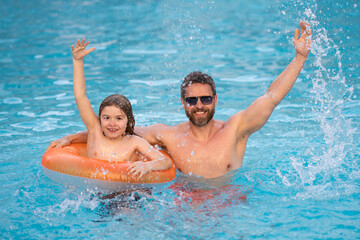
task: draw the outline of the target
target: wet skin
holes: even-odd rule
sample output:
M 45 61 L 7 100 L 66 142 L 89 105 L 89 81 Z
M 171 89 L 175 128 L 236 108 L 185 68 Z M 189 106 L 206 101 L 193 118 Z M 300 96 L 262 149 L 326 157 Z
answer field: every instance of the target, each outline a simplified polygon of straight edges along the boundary
M 190 106 L 181 98 L 184 110 L 191 121 L 181 123 L 175 126 L 170 126 L 163 124 L 157 124 L 145 127 L 136 127 L 135 132 L 144 138 L 153 145 L 157 145 L 167 151 L 173 159 L 178 170 L 184 173 L 198 175 L 207 178 L 215 178 L 224 175 L 230 171 L 239 168 L 242 164 L 248 138 L 253 133 L 261 128 L 267 121 L 275 108 L 288 93 L 293 86 L 308 56 L 312 39 L 310 26 L 302 21 L 300 22 L 301 38 L 299 29 L 295 29 L 294 44 L 296 55 L 286 68 L 271 84 L 266 93 L 254 101 L 248 108 L 237 113 L 232 116 L 226 121 L 215 120 L 211 118 L 211 112 L 215 110 L 217 99 L 216 95 L 211 105 L 203 105 L 199 99 L 195 106 Z M 187 87 L 185 97 L 213 96 L 210 86 L 205 84 L 195 83 Z M 63 146 L 70 144 L 72 142 L 86 142 L 87 138 L 87 133 L 83 132 L 64 137 L 51 143 L 48 148 Z
M 100 122 L 102 130 L 105 136 L 110 139 L 115 139 L 119 138 L 121 139 L 126 129 L 128 119 L 127 118 L 126 114 L 119 108 L 115 106 L 106 106 L 103 110 L 100 117 Z
M 131 137 L 124 135 L 126 129 L 127 123 L 127 117 L 121 109 L 115 106 L 106 106 L 103 110 L 100 117 L 101 119 L 100 123 L 100 127 L 95 127 L 97 128 L 91 130 L 91 134 L 88 135 L 88 156 L 92 158 L 97 158 L 109 160 L 114 161 L 135 161 L 136 157 L 137 156 L 132 153 L 136 150 L 128 147 L 129 146 L 137 146 L 132 143 L 133 139 Z
M 184 173 L 199 175 L 208 178 L 213 178 L 224 175 L 228 172 L 241 166 L 248 137 L 237 137 L 237 122 L 231 119 L 226 122 L 212 119 L 210 119 L 208 123 L 202 126 L 197 126 L 190 121 L 181 123 L 175 126 L 169 126 L 162 124 L 158 124 L 147 127 L 139 127 L 134 130 L 152 144 L 157 145 L 167 151 L 172 157 L 178 170 Z M 182 98 L 183 107 L 187 114 L 192 116 L 195 122 L 202 122 L 204 118 L 209 117 L 211 111 L 214 111 L 217 101 L 216 95 L 211 105 L 203 105 L 199 99 L 195 106 L 189 106 Z M 197 83 L 187 87 L 185 97 L 202 96 L 212 96 L 213 94 L 209 85 Z
M 217 101 L 217 95 L 211 105 L 204 105 L 198 100 L 196 106 L 189 106 L 181 99 L 182 103 L 187 115 L 191 121 L 181 123 L 175 126 L 169 126 L 162 124 L 158 124 L 142 128 L 136 128 L 137 133 L 145 138 L 152 144 L 157 145 L 167 150 L 172 157 L 178 170 L 188 174 L 193 174 L 209 178 L 214 178 L 224 175 L 230 171 L 241 167 L 246 148 L 246 144 L 250 135 L 261 128 L 268 120 L 275 108 L 288 93 L 293 86 L 307 58 L 310 51 L 311 38 L 311 30 L 308 24 L 302 21 L 300 22 L 301 32 L 300 38 L 300 31 L 296 29 L 293 42 L 296 50 L 296 54 L 292 61 L 270 86 L 265 94 L 257 99 L 246 109 L 237 113 L 230 117 L 228 121 L 211 120 L 205 125 L 203 119 L 209 116 L 210 111 L 215 109 Z M 188 97 L 212 96 L 213 94 L 209 85 L 196 83 L 188 86 L 185 90 L 185 98 Z
M 75 48 L 72 44 L 73 62 L 73 88 L 77 107 L 82 120 L 88 131 L 87 142 L 87 149 L 88 157 L 111 161 L 132 162 L 128 168 L 130 174 L 134 177 L 141 177 L 149 171 L 158 170 L 164 170 L 169 168 L 172 164 L 170 158 L 165 156 L 154 148 L 145 140 L 138 136 L 130 134 L 125 134 L 127 125 L 128 119 L 122 108 L 120 107 L 121 103 L 105 107 L 100 114 L 100 119 L 94 112 L 86 93 L 86 84 L 83 63 L 83 59 L 96 48 L 86 49 L 90 42 L 78 39 Z M 150 161 L 136 161 L 138 155 L 146 156 Z

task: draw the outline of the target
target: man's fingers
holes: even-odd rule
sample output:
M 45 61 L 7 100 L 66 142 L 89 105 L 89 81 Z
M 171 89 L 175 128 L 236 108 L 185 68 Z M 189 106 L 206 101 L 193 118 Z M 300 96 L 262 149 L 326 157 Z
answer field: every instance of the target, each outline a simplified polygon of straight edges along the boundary
M 64 142 L 54 141 L 50 143 L 46 150 L 46 151 L 52 148 L 56 148 L 54 147 L 59 148 L 60 148 L 64 146 L 65 145 Z
M 311 24 L 307 23 L 304 22 L 305 29 L 303 33 L 302 34 L 302 38 L 304 38 L 306 42 L 307 43 L 311 43 L 312 39 L 312 32 L 310 26 L 310 25 Z
M 53 143 L 50 143 L 46 150 L 47 151 L 55 146 Z
M 296 29 L 295 31 L 294 40 L 298 40 L 299 38 L 299 29 Z
M 301 29 L 301 33 L 302 37 L 304 34 L 304 37 L 309 36 L 311 36 L 311 31 L 310 24 L 306 22 L 302 21 L 301 21 L 300 25 Z
M 306 25 L 304 21 L 301 21 L 300 24 L 301 31 L 301 35 L 305 33 L 306 31 Z
M 308 31 L 307 29 L 307 34 L 306 39 L 307 43 L 311 43 L 312 41 L 312 32 L 310 28 Z

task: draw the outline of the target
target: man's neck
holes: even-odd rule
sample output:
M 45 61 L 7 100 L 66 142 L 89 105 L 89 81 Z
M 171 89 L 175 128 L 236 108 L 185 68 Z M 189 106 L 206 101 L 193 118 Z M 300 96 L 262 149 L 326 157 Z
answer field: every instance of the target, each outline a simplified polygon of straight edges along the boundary
M 207 124 L 203 126 L 199 126 L 195 125 L 190 121 L 189 120 L 190 131 L 194 138 L 201 142 L 207 142 L 213 136 L 215 128 L 214 129 L 215 123 L 215 122 L 212 118 Z

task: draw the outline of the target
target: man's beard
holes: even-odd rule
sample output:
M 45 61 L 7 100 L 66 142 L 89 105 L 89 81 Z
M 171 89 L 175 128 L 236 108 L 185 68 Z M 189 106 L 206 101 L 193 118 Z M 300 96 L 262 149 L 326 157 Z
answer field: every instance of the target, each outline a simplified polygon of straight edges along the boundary
M 215 112 L 215 108 L 209 110 L 203 109 L 195 109 L 192 111 L 191 112 L 185 111 L 188 118 L 195 126 L 197 126 L 201 127 L 206 125 L 213 117 Z M 207 113 L 205 117 L 200 117 L 202 118 L 196 117 L 195 118 L 195 113 L 199 111 L 203 111 L 201 112 Z

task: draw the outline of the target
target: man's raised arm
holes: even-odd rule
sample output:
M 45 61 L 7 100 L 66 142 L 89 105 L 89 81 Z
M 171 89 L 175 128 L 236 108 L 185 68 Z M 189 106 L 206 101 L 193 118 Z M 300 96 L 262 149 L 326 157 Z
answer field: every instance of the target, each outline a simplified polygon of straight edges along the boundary
M 145 127 L 135 127 L 135 133 L 147 140 L 150 144 L 155 145 L 159 145 L 160 147 L 164 147 L 162 141 L 163 134 L 165 133 L 168 128 L 168 126 L 164 124 L 155 124 Z M 62 137 L 62 138 L 52 141 L 49 145 L 47 149 L 47 150 L 56 147 L 63 147 L 71 144 L 72 143 L 86 143 L 88 134 L 87 131 L 82 131 L 84 132 L 80 132 Z
M 286 68 L 275 80 L 264 95 L 255 100 L 247 109 L 236 114 L 234 118 L 238 119 L 238 125 L 237 132 L 239 137 L 244 134 L 248 135 L 260 129 L 267 121 L 275 108 L 288 93 L 294 84 L 298 76 L 301 71 L 310 51 L 311 37 L 311 30 L 308 24 L 302 21 L 300 22 L 301 32 L 301 36 L 299 39 L 299 30 L 296 28 L 294 40 L 293 40 L 296 51 L 296 55 L 289 65 Z
M 168 129 L 169 131 L 169 126 L 164 124 L 155 124 L 144 127 L 135 127 L 135 133 L 147 140 L 151 145 L 157 145 L 160 147 L 165 148 L 163 141 L 164 135 L 165 134 L 167 134 Z
M 61 147 L 69 145 L 72 143 L 86 143 L 87 141 L 87 135 L 88 137 L 87 131 L 82 131 L 84 132 L 79 132 L 74 134 L 68 135 L 56 140 L 52 141 L 49 145 L 47 149 L 48 150 L 55 147 Z

